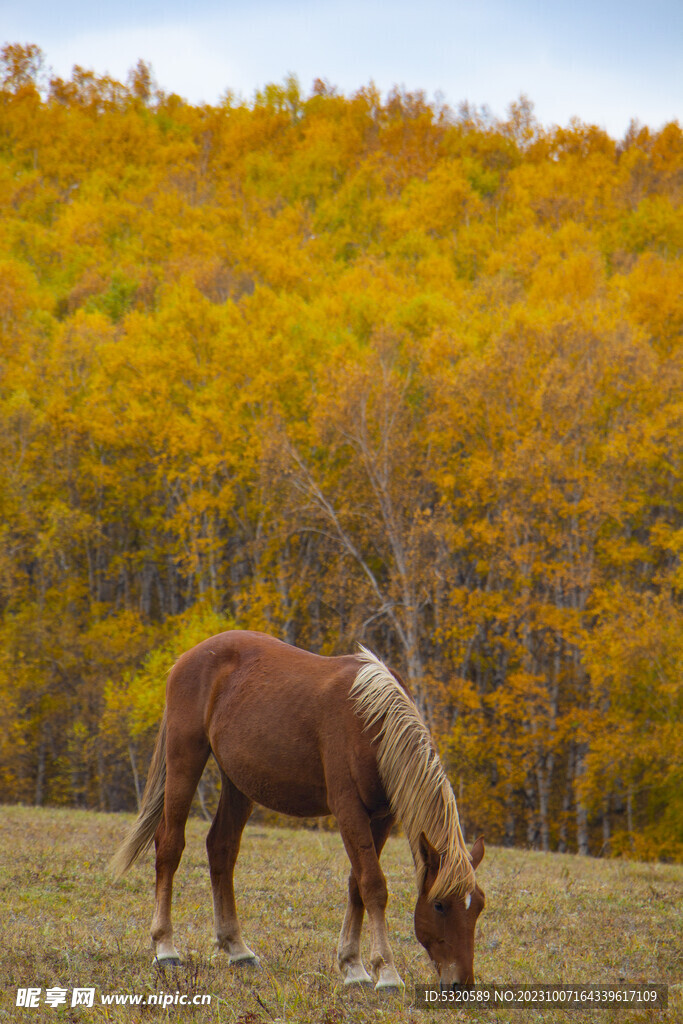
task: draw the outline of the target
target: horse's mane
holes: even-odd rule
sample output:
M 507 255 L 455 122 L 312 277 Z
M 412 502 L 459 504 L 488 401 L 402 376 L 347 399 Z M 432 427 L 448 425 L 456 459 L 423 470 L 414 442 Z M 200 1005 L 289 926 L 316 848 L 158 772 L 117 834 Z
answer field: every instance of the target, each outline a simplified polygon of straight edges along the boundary
M 426 897 L 433 901 L 455 893 L 463 897 L 475 887 L 474 872 L 461 830 L 455 797 L 427 728 L 413 702 L 386 666 L 367 649 L 360 645 L 358 657 L 362 664 L 349 693 L 355 710 L 367 727 L 382 722 L 376 741 L 378 770 L 393 811 L 404 828 L 414 860 L 418 890 L 422 888 L 427 868 L 420 850 L 420 837 L 422 833 L 441 857 L 439 871 Z

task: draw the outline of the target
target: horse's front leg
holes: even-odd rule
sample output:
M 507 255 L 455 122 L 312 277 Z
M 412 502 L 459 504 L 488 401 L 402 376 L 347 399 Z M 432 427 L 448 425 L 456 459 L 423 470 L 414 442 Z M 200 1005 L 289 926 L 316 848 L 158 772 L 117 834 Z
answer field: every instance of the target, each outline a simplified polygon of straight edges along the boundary
M 349 879 L 348 902 L 338 944 L 338 964 L 346 985 L 355 984 L 369 984 L 373 981 L 362 963 L 360 949 L 360 939 L 365 908 L 354 872 L 350 872 Z M 371 821 L 371 829 L 378 860 L 394 822 L 394 817 L 388 814 Z
M 335 809 L 343 841 L 352 866 L 361 902 L 368 914 L 371 938 L 370 962 L 376 989 L 403 988 L 403 983 L 395 967 L 386 926 L 385 914 L 388 897 L 386 881 L 380 867 L 378 855 L 390 830 L 392 822 L 390 818 L 380 819 L 371 825 L 365 808 L 356 794 L 346 794 Z M 339 943 L 339 965 L 342 973 L 358 964 L 362 968 L 359 946 L 362 911 L 354 901 L 350 883 L 349 902 Z M 346 962 L 342 958 L 342 950 L 347 956 Z
M 359 984 L 372 984 L 372 979 L 366 970 L 362 962 L 360 950 L 360 939 L 365 908 L 360 893 L 357 881 L 353 871 L 349 874 L 348 891 L 348 902 L 339 938 L 337 954 L 339 968 L 344 980 L 344 985 Z

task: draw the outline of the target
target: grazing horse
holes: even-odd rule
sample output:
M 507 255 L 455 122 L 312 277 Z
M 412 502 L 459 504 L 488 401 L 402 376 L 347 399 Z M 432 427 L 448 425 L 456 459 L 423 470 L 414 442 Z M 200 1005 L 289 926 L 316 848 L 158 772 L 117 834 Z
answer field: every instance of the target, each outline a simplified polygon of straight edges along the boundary
M 222 793 L 207 840 L 217 945 L 228 954 L 230 963 L 258 963 L 258 958 L 244 942 L 235 906 L 233 875 L 243 829 L 255 801 L 277 812 L 295 816 L 335 815 L 351 865 L 347 904 L 336 955 L 345 984 L 374 982 L 377 989 L 402 987 L 388 940 L 385 918 L 387 887 L 378 859 L 395 819 L 401 821 L 414 858 L 418 895 L 414 918 L 416 936 L 436 966 L 442 987 L 473 984 L 474 928 L 485 901 L 473 874 L 485 852 L 480 838 L 469 853 L 464 844 L 454 796 L 427 729 L 400 678 L 365 648 L 350 656 L 322 657 L 296 648 L 267 635 L 248 631 L 227 631 L 201 643 L 181 656 L 168 677 L 166 705 L 138 818 L 111 861 L 116 876 L 123 874 L 154 839 L 156 850 L 156 905 L 151 928 L 157 963 L 179 964 L 171 922 L 172 883 L 184 846 L 185 825 L 194 793 L 211 752 L 221 769 Z M 372 979 L 361 961 L 360 940 L 364 911 L 369 916 Z

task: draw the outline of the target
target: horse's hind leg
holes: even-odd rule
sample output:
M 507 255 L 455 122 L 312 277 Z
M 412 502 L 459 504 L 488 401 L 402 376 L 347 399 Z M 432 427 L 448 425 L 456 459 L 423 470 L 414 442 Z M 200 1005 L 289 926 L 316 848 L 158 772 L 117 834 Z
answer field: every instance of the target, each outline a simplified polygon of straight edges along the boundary
M 170 724 L 167 745 L 167 756 L 164 811 L 155 836 L 156 858 L 156 902 L 151 928 L 151 935 L 157 963 L 176 966 L 181 961 L 174 945 L 171 911 L 173 878 L 179 864 L 185 843 L 185 825 L 196 788 L 209 756 L 210 749 L 207 740 L 174 737 Z
M 354 871 L 350 870 L 348 886 L 348 902 L 338 944 L 338 964 L 346 985 L 357 984 L 369 984 L 373 981 L 362 963 L 360 949 L 360 939 L 365 908 Z M 378 859 L 389 834 L 394 820 L 390 814 L 371 821 L 371 829 Z
M 236 909 L 233 881 L 233 873 L 238 854 L 242 832 L 251 812 L 252 803 L 222 772 L 222 785 L 219 803 L 207 840 L 207 847 L 213 895 L 217 947 L 228 953 L 230 963 L 258 964 L 258 958 L 243 941 Z

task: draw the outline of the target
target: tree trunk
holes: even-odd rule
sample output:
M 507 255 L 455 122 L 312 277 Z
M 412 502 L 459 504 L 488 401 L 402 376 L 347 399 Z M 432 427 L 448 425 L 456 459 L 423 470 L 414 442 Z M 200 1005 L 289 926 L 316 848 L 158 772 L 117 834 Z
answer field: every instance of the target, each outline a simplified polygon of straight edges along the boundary
M 609 855 L 610 849 L 611 827 L 610 826 L 610 796 L 608 793 L 603 804 L 602 824 L 603 844 L 602 842 L 601 854 L 605 855 Z
M 46 763 L 46 743 L 45 738 L 41 733 L 41 737 L 38 752 L 38 759 L 35 790 L 34 802 L 36 806 L 42 806 L 44 798 L 45 767 Z
M 565 853 L 568 849 L 567 833 L 569 816 L 572 801 L 573 785 L 574 761 L 574 747 L 570 745 L 568 753 L 565 780 L 565 785 L 562 806 L 562 812 L 559 827 L 558 852 Z
M 577 790 L 576 801 L 577 848 L 577 852 L 581 855 L 589 855 L 588 821 L 588 816 L 586 807 L 583 798 L 579 796 Z M 581 744 L 577 751 L 575 765 L 575 787 L 582 777 L 585 769 L 586 744 Z
M 553 756 L 549 753 L 545 758 L 539 757 L 536 773 L 538 790 L 538 809 L 539 815 L 541 848 L 545 853 L 550 851 L 550 838 L 549 815 L 551 783 L 553 762 Z
M 506 807 L 505 830 L 503 842 L 504 847 L 510 848 L 515 846 L 516 820 L 514 806 L 514 795 L 511 786 L 508 784 L 506 788 L 505 807 Z
M 135 788 L 138 811 L 140 810 L 142 798 L 142 790 L 140 784 L 139 774 L 137 768 L 135 753 L 132 743 L 129 741 L 128 746 L 128 750 Z

